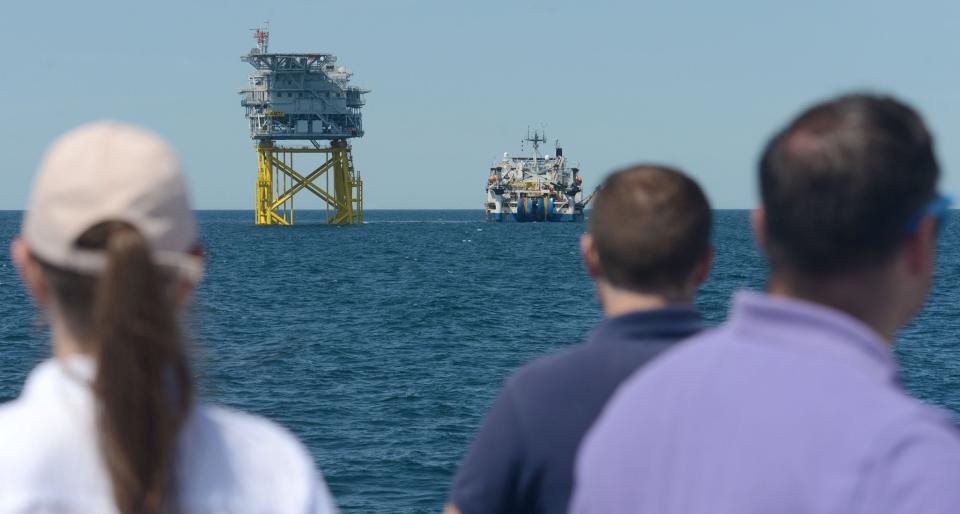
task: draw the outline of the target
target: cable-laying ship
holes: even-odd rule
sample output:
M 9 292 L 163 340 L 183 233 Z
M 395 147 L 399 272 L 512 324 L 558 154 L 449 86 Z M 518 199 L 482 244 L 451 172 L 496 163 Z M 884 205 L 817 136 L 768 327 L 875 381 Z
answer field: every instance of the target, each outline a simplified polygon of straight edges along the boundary
M 488 177 L 484 207 L 486 220 L 493 222 L 534 222 L 539 221 L 552 222 L 571 221 L 576 222 L 583 221 L 583 211 L 594 195 L 589 195 L 586 200 L 582 200 L 582 181 L 578 167 L 570 167 L 559 143 L 555 143 L 555 155 L 540 155 L 540 144 L 547 142 L 543 133 L 534 131 L 531 135 L 528 130 L 528 136 L 522 141 L 532 143 L 533 156 L 511 157 L 508 153 L 504 153 L 503 159 L 492 166 Z

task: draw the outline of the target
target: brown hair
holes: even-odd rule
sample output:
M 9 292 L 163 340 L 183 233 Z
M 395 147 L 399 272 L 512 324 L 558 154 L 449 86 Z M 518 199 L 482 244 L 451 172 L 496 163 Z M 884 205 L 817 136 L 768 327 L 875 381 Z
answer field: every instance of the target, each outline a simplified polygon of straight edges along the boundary
M 708 201 L 696 182 L 678 170 L 658 165 L 639 165 L 610 174 L 602 185 L 589 218 L 589 230 L 596 246 L 602 275 L 612 285 L 637 292 L 650 293 L 674 292 L 684 285 L 696 265 L 709 251 L 712 216 Z
M 909 223 L 935 195 L 940 169 L 934 150 L 934 140 L 919 114 L 908 105 L 892 97 L 864 94 L 852 94 L 825 101 L 807 109 L 769 141 L 759 161 L 759 184 L 765 211 L 767 250 L 774 274 L 781 271 L 813 278 L 840 275 L 863 269 L 873 269 L 888 262 L 909 235 Z
M 95 358 L 97 372 L 92 387 L 96 398 L 100 450 L 110 477 L 117 509 L 122 514 L 158 513 L 171 509 L 178 435 L 192 404 L 193 388 L 185 346 L 179 331 L 170 282 L 152 261 L 147 242 L 135 228 L 125 223 L 109 222 L 99 224 L 86 232 L 76 243 L 79 247 L 104 250 L 107 262 L 104 272 L 95 278 L 54 267 L 40 261 L 44 274 L 69 329 Z

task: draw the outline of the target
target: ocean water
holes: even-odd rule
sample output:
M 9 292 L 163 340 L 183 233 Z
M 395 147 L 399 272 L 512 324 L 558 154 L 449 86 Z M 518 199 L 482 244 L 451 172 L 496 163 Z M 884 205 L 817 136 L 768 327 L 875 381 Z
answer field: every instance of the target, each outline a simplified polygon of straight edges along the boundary
M 318 223 L 320 213 L 301 212 L 295 227 L 254 227 L 251 211 L 204 211 L 199 213 L 201 237 L 208 253 L 208 272 L 186 314 L 185 322 L 196 347 L 198 381 L 206 399 L 271 417 L 298 435 L 313 454 L 344 513 L 438 513 L 456 466 L 503 378 L 517 366 L 537 356 L 577 342 L 601 316 L 577 252 L 581 224 L 485 224 L 479 211 L 367 211 L 364 226 L 326 226 Z M 960 225 L 954 219 L 943 230 L 935 287 L 925 310 L 899 337 L 897 350 L 906 386 L 919 398 L 960 414 Z M 16 397 L 29 370 L 48 354 L 48 335 L 3 250 L 0 265 L 0 402 Z M 716 263 L 697 301 L 712 324 L 724 320 L 730 294 L 740 288 L 762 289 L 765 267 L 752 242 L 747 211 L 717 211 L 715 233 Z M 0 241 L 6 246 L 19 229 L 20 212 L 0 212 Z

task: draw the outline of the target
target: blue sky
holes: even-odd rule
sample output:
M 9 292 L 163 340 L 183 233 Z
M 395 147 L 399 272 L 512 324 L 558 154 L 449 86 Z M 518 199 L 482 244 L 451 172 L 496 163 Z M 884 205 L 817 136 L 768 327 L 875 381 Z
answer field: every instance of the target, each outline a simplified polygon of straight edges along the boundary
M 759 149 L 771 132 L 810 101 L 858 88 L 889 92 L 908 100 L 922 112 L 936 135 L 945 175 L 942 188 L 950 194 L 960 193 L 960 98 L 960 3 L 864 1 L 589 2 L 525 0 L 468 2 L 432 0 L 250 1 L 210 2 L 170 0 L 162 2 L 12 2 L 3 4 L 4 59 L 0 93 L 6 115 L 0 127 L 1 176 L 0 209 L 23 209 L 33 172 L 48 141 L 73 126 L 97 118 L 122 119 L 150 127 L 169 138 L 182 156 L 197 208 L 252 208 L 256 160 L 237 93 L 252 68 L 238 59 L 255 44 L 248 29 L 270 19 L 272 51 L 332 52 L 355 73 L 353 83 L 371 89 L 364 112 L 365 138 L 354 141 L 354 160 L 364 176 L 367 208 L 480 208 L 488 165 L 506 151 L 517 153 L 528 126 L 545 126 L 550 139 L 559 138 L 568 156 L 579 163 L 589 187 L 615 168 L 641 161 L 663 162 L 683 168 L 700 180 L 716 208 L 748 208 L 755 204 L 754 166 Z

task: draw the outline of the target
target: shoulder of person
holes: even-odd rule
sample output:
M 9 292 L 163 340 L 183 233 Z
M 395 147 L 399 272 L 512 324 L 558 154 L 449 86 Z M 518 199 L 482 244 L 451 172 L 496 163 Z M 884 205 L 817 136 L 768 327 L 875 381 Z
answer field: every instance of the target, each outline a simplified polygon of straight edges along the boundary
M 200 404 L 196 407 L 184 429 L 181 452 L 185 487 L 189 492 L 185 496 L 204 504 L 210 496 L 229 497 L 237 504 L 228 506 L 228 510 L 242 504 L 268 506 L 278 512 L 336 512 L 335 507 L 321 475 L 304 445 L 290 432 L 278 424 L 263 417 L 220 406 Z
M 565 384 L 583 374 L 588 379 L 599 370 L 590 368 L 588 363 L 592 363 L 596 366 L 602 367 L 612 361 L 620 362 L 624 354 L 618 354 L 619 350 L 609 350 L 605 351 L 588 341 L 583 341 L 537 358 L 518 368 L 506 381 L 505 387 L 522 391 L 532 388 Z M 701 346 L 710 353 L 714 345 L 709 344 L 710 340 L 718 335 L 717 329 L 710 328 L 700 331 L 687 339 L 671 345 L 664 354 L 672 354 L 683 348 L 696 354 Z M 650 356 L 656 355 L 658 360 L 662 359 L 662 354 L 658 351 Z
M 79 421 L 63 416 L 58 416 L 56 411 L 39 409 L 19 398 L 0 405 L 0 491 L 0 496 L 9 496 L 9 487 L 28 489 L 39 483 L 62 483 L 60 470 L 64 468 L 66 462 L 74 466 L 79 459 L 87 463 L 96 455 L 94 446 L 85 442 L 84 436 L 88 431 L 77 427 Z
M 263 465 L 274 463 L 292 471 L 312 471 L 314 467 L 312 459 L 304 445 L 288 430 L 277 423 L 261 416 L 217 405 L 200 404 L 195 410 L 193 415 L 194 429 L 199 429 L 206 436 L 216 436 L 226 450 L 232 450 L 239 453 L 245 458 L 258 460 Z
M 22 401 L 19 399 L 14 399 L 0 404 L 0 432 L 12 429 L 21 429 L 19 425 L 12 423 L 14 421 L 25 414 Z
M 943 451 L 952 454 L 954 459 L 960 464 L 960 431 L 947 412 L 939 408 L 921 402 L 903 393 L 902 403 L 895 416 L 880 429 L 875 444 L 880 453 L 897 452 L 914 446 L 941 447 Z
M 934 408 L 918 404 L 916 409 L 907 411 L 881 430 L 875 440 L 861 477 L 861 486 L 857 492 L 857 503 L 862 506 L 861 512 L 911 513 L 922 512 L 931 514 L 954 513 L 960 501 L 960 489 L 957 485 L 960 481 L 960 433 L 947 415 Z
M 69 404 L 68 407 L 78 407 L 77 410 L 60 409 L 58 405 L 51 406 L 26 401 L 21 397 L 0 405 L 0 467 L 15 469 L 26 462 L 39 463 L 73 458 L 80 454 L 95 452 L 93 445 L 85 445 L 86 439 L 94 428 L 92 415 L 75 405 Z
M 523 388 L 547 380 L 558 378 L 567 378 L 567 374 L 577 369 L 583 358 L 589 351 L 587 344 L 582 342 L 571 346 L 560 349 L 539 357 L 521 366 L 510 375 L 504 384 L 506 388 Z

